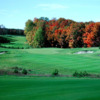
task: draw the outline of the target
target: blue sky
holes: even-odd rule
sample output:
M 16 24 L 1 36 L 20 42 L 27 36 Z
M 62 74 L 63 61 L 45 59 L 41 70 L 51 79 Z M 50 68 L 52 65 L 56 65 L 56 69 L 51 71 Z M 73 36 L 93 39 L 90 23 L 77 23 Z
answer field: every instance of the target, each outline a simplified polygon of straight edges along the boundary
M 80 22 L 81 21 L 85 22 L 88 21 L 94 21 L 99 22 L 100 20 L 100 0 L 0 0 L 0 25 L 2 24 L 7 28 L 13 28 L 24 29 L 25 25 L 25 22 L 29 19 L 33 20 L 36 16 L 37 18 L 42 17 L 48 17 L 49 19 L 62 17 L 68 19 L 72 19 L 72 20 Z

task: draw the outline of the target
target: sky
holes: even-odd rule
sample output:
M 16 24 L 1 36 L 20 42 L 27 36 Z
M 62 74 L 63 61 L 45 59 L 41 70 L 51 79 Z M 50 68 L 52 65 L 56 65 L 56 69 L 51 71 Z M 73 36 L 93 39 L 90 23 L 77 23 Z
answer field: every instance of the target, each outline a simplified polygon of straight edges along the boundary
M 56 18 L 64 18 L 73 20 L 79 22 L 84 22 L 91 21 L 100 22 L 100 0 L 0 0 L 0 25 L 4 24 L 3 25 L 7 28 L 22 29 L 26 28 L 25 27 L 25 24 L 28 19 L 29 19 L 33 20 L 36 16 L 37 18 L 44 17 L 48 17 L 49 19 Z

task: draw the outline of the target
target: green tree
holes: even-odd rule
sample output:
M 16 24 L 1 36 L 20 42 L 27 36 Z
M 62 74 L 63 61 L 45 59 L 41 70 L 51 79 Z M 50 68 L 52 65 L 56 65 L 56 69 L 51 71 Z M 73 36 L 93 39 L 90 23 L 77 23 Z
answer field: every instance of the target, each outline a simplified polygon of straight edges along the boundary
M 35 25 L 32 20 L 28 20 L 26 23 L 25 29 L 24 34 L 25 32 L 25 36 L 28 32 L 32 31 L 32 30 Z
M 26 22 L 24 34 L 26 35 L 26 37 L 28 44 L 32 46 L 33 42 L 34 32 L 35 34 L 36 26 L 35 28 L 36 24 L 31 20 L 29 20 Z
M 38 48 L 44 47 L 45 43 L 45 37 L 43 29 L 40 27 L 39 27 L 35 34 L 34 38 L 33 47 Z
M 26 75 L 28 73 L 26 69 L 24 69 L 21 71 L 23 72 L 21 73 Z

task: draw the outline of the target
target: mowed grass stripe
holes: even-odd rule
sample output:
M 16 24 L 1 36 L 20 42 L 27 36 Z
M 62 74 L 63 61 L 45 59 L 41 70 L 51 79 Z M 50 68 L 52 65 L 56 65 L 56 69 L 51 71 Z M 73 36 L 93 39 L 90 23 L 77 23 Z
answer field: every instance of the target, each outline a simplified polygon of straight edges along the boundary
M 2 85 L 2 87 L 0 87 L 0 100 L 18 100 L 51 100 L 55 99 L 56 100 L 89 100 L 99 100 L 100 98 L 100 94 L 99 96 L 100 90 L 100 80 L 96 79 L 77 79 L 71 78 L 73 79 L 63 78 L 47 78 L 41 77 L 43 78 L 35 77 L 28 78 L 22 77 L 24 78 L 12 77 L 13 78 L 7 77 L 1 77 L 0 80 L 0 85 Z

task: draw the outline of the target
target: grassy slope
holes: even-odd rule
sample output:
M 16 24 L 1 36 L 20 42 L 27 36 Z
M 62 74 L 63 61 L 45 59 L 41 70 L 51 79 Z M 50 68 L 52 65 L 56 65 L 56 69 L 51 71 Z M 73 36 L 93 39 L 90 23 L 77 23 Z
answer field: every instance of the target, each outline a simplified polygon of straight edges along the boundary
M 97 56 L 100 54 L 100 50 L 97 48 L 85 48 L 69 49 L 51 48 L 33 49 L 4 49 L 0 48 L 0 51 L 8 51 L 8 53 L 0 55 L 0 69 L 8 69 L 16 66 L 28 69 L 32 69 L 34 71 L 31 73 L 44 74 L 50 74 L 56 69 L 58 69 L 61 74 L 71 74 L 75 71 L 87 71 L 91 73 L 100 73 L 100 56 Z M 12 38 L 16 40 L 18 40 L 13 43 L 13 46 L 19 45 L 20 47 L 25 46 L 26 46 L 25 41 L 25 37 L 19 36 L 15 37 Z M 92 50 L 95 52 L 92 54 L 72 54 L 75 52 L 80 51 L 83 50 Z M 10 43 L 9 45 L 11 45 Z
M 29 47 L 27 43 L 26 42 L 25 36 L 20 36 L 6 35 L 5 36 L 3 35 L 0 36 L 7 37 L 10 41 L 11 39 L 11 43 L 2 44 L 2 46 L 11 47 L 17 47 L 22 48 L 23 47 L 24 48 Z
M 0 100 L 100 100 L 100 80 L 96 79 L 79 79 L 57 78 L 47 78 L 41 77 L 43 78 L 36 77 L 32 78 L 24 77 L 0 77 Z

